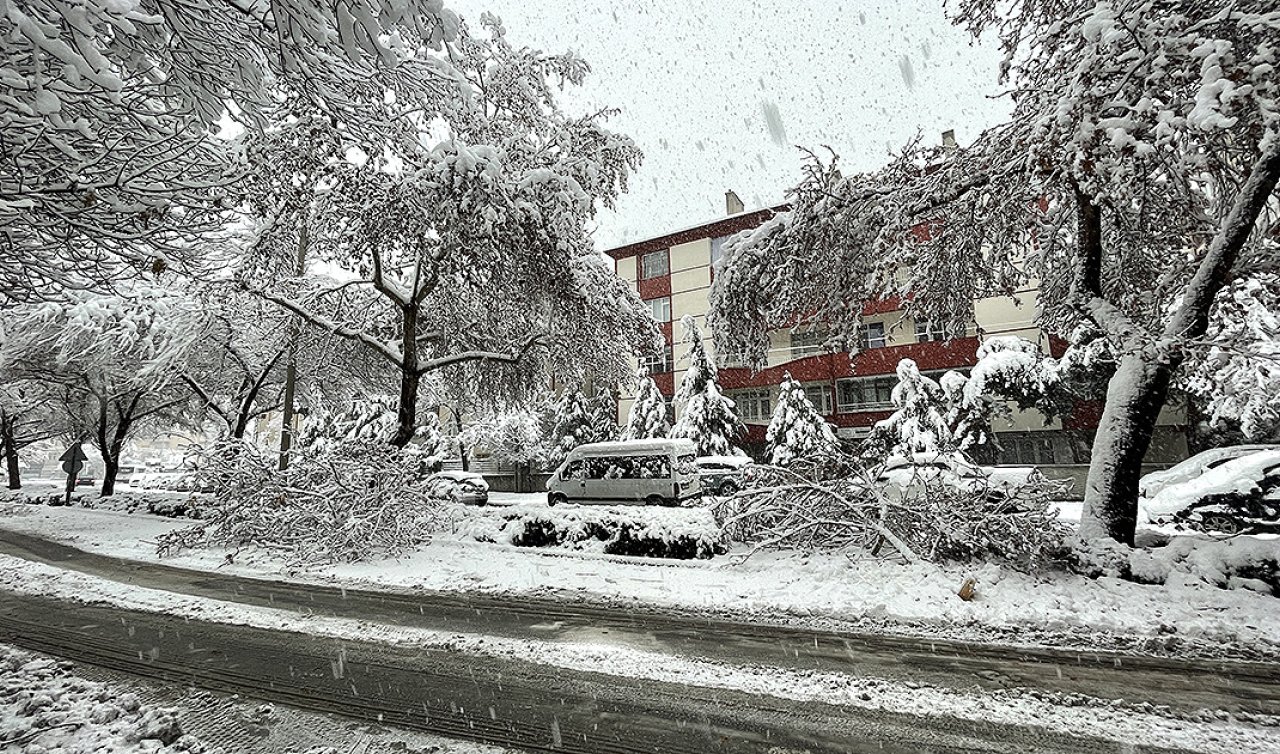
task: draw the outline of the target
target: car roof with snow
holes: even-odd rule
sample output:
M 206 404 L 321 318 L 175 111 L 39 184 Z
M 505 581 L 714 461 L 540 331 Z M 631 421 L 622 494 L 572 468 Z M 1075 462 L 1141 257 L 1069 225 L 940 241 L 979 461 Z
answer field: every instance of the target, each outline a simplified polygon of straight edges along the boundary
M 754 462 L 750 457 L 744 456 L 727 456 L 713 455 L 711 456 L 703 456 L 695 458 L 695 463 L 700 466 L 713 466 L 717 465 L 735 468 L 740 468 Z
M 1272 444 L 1244 444 L 1209 449 L 1196 454 L 1166 469 L 1149 473 L 1142 478 L 1143 487 L 1176 483 L 1190 480 L 1201 473 L 1210 466 L 1218 464 L 1223 461 L 1247 456 L 1257 452 L 1272 450 L 1280 450 L 1280 445 Z
M 1208 495 L 1236 492 L 1245 493 L 1252 491 L 1263 476 L 1274 468 L 1280 468 L 1280 449 L 1254 453 L 1229 461 L 1191 479 L 1166 486 L 1144 505 L 1149 515 L 1161 515 L 1177 513 Z
M 483 475 L 474 472 L 458 470 L 448 470 L 438 472 L 431 477 L 438 478 L 449 479 L 455 481 L 484 481 Z
M 655 438 L 651 439 L 592 443 L 577 446 L 569 453 L 570 457 L 619 455 L 652 455 L 665 454 L 674 450 L 681 454 L 694 454 L 695 447 L 691 440 Z

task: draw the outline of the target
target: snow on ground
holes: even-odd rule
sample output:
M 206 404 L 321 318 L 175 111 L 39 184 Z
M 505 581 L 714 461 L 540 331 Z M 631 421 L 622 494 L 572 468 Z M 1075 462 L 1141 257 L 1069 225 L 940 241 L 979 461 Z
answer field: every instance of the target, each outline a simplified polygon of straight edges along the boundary
M 192 710 L 190 693 L 169 688 L 163 696 L 183 700 L 180 704 L 159 706 L 145 701 L 157 692 L 143 683 L 104 683 L 87 677 L 71 663 L 0 644 L 0 751 L 20 751 L 30 754 L 78 754 L 92 752 L 167 754 L 271 752 L 337 754 L 339 748 L 313 746 L 320 737 L 307 735 L 313 731 L 327 733 L 327 743 L 340 745 L 353 738 L 367 750 L 376 743 L 379 750 L 430 751 L 439 754 L 499 754 L 514 751 L 379 726 L 373 733 L 355 733 L 316 714 L 270 705 L 255 705 L 230 697 L 203 698 Z M 190 731 L 189 725 L 223 739 L 227 730 L 249 725 L 254 733 L 236 738 L 255 741 L 249 748 L 216 749 Z M 223 719 L 206 719 L 213 714 Z
M 582 672 L 599 672 L 602 667 L 615 676 L 738 690 L 785 699 L 899 712 L 915 716 L 942 716 L 1004 724 L 1041 727 L 1056 733 L 1106 738 L 1132 746 L 1158 746 L 1206 752 L 1280 752 L 1274 729 L 1235 721 L 1222 721 L 1211 710 L 1188 718 L 1169 718 L 1141 705 L 1016 690 L 992 691 L 952 689 L 827 672 L 798 671 L 754 665 L 717 663 L 606 643 L 588 632 L 571 642 L 515 639 L 394 626 L 248 606 L 137 587 L 0 555 L 0 587 L 16 593 L 85 601 L 188 618 L 296 632 L 336 639 L 401 644 L 528 662 Z
M 1110 578 L 1088 579 L 1070 574 L 1026 575 L 991 565 L 972 566 L 905 565 L 877 560 L 853 560 L 838 554 L 758 553 L 745 559 L 740 553 L 704 561 L 664 561 L 558 550 L 534 550 L 477 542 L 446 532 L 410 556 L 369 563 L 331 565 L 294 573 L 262 552 L 241 550 L 228 565 L 225 550 L 196 550 L 163 560 L 175 566 L 365 588 L 396 588 L 540 596 L 612 604 L 627 609 L 659 609 L 727 615 L 734 619 L 880 630 L 1014 644 L 1045 644 L 1208 655 L 1274 656 L 1280 649 L 1280 599 L 1244 590 L 1227 591 L 1184 577 L 1164 586 L 1149 586 Z M 40 506 L 0 506 L 0 527 L 62 541 L 87 550 L 155 563 L 154 538 L 186 523 L 145 515 Z M 955 594 L 969 577 L 976 579 L 977 597 L 970 602 Z

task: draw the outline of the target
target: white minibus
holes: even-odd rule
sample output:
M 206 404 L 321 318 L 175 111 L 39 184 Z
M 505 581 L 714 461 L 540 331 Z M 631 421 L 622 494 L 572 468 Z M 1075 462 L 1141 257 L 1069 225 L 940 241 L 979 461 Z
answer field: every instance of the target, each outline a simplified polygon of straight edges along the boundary
M 698 472 L 695 462 L 695 447 L 690 440 L 655 439 L 584 444 L 573 449 L 547 482 L 548 503 L 552 505 L 568 502 L 661 505 L 678 505 L 680 501 L 701 496 Z

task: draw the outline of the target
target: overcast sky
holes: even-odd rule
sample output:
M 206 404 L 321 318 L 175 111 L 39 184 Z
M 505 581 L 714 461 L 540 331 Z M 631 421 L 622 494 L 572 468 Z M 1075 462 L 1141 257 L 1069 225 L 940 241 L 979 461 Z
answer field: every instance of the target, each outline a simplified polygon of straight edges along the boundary
M 796 145 L 835 148 L 847 168 L 864 169 L 883 163 L 887 152 L 920 131 L 930 140 L 952 127 L 962 144 L 1009 112 L 1007 99 L 995 99 L 998 53 L 988 40 L 979 46 L 945 20 L 941 0 L 614 0 L 452 0 L 447 4 L 479 31 L 479 14 L 486 10 L 501 16 L 512 43 L 553 51 L 574 50 L 594 68 L 585 85 L 565 100 L 574 113 L 606 106 L 621 109 L 610 125 L 634 138 L 646 155 L 617 211 L 601 215 L 595 237 L 601 249 L 660 234 L 724 215 L 724 190 L 733 188 L 750 208 L 778 203 L 798 178 L 802 156 Z

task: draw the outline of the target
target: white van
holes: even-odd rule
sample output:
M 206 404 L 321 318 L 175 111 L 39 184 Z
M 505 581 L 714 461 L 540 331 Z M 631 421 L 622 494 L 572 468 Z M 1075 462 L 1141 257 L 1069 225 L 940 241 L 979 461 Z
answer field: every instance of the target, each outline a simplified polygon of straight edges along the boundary
M 676 505 L 683 500 L 700 497 L 701 491 L 695 459 L 695 446 L 688 440 L 651 439 L 645 440 L 584 444 L 573 449 L 547 483 L 548 501 L 551 505 L 567 502 L 612 503 L 658 505 Z

